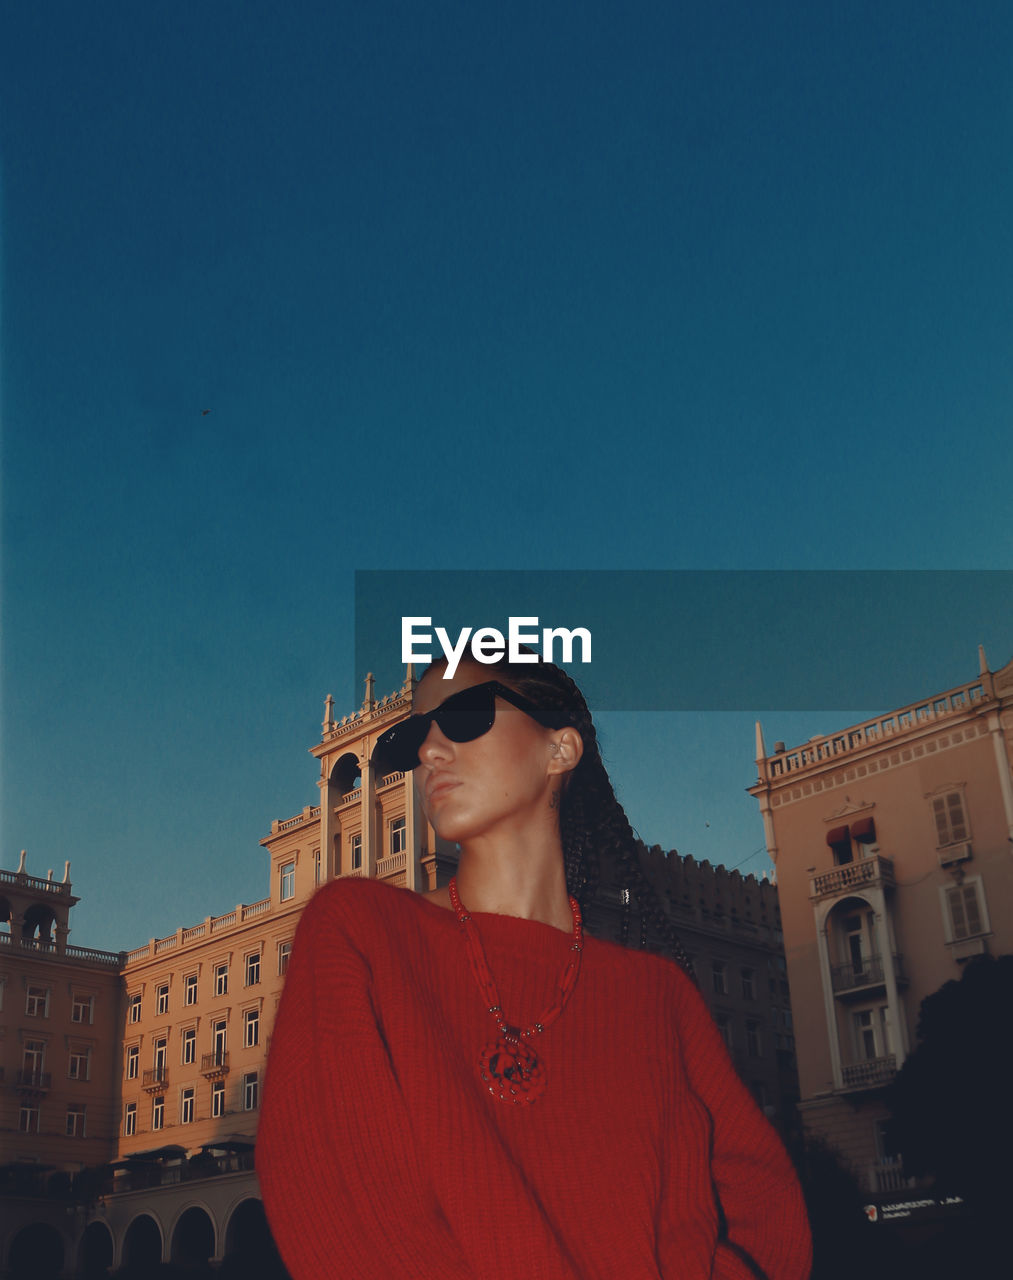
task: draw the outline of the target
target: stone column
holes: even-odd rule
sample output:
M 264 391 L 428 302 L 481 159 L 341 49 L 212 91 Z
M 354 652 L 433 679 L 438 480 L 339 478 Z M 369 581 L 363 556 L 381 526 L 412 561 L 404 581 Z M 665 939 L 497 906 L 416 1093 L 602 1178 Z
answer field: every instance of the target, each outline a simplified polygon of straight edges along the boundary
M 374 769 L 368 751 L 364 749 L 361 764 L 361 795 L 360 799 L 363 846 L 363 874 L 371 878 L 376 877 L 377 849 L 377 823 Z

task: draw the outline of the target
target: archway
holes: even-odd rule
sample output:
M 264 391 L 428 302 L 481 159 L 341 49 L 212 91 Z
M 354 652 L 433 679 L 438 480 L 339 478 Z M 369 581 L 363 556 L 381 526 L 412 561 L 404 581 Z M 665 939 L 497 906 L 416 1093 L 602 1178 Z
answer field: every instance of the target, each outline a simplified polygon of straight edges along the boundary
M 22 936 L 25 941 L 37 940 L 43 944 L 53 943 L 53 926 L 55 922 L 55 916 L 52 910 L 43 904 L 33 904 L 25 913 Z
M 261 1201 L 256 1198 L 241 1202 L 232 1213 L 225 1233 L 226 1253 L 219 1274 L 220 1280 L 288 1280 L 288 1275 L 282 1263 L 268 1226 Z
M 361 781 L 361 769 L 358 758 L 354 753 L 349 752 L 341 756 L 335 763 L 330 773 L 329 781 L 331 786 L 341 795 L 348 794 L 359 786 Z
M 160 1264 L 162 1256 L 162 1238 L 160 1229 L 154 1220 L 148 1215 L 142 1214 L 131 1223 L 124 1237 L 123 1254 L 123 1262 L 126 1273 L 143 1274 L 146 1269 L 153 1269 Z
M 172 1234 L 170 1255 L 172 1262 L 181 1264 L 188 1267 L 203 1267 L 213 1255 L 215 1246 L 215 1235 L 214 1224 L 205 1209 L 195 1206 L 184 1212 L 177 1222 Z
M 11 1243 L 9 1258 L 9 1280 L 58 1280 L 63 1270 L 64 1250 L 63 1242 L 57 1230 L 48 1224 L 35 1223 L 20 1230 Z
M 112 1237 L 109 1230 L 103 1222 L 93 1220 L 84 1232 L 79 1246 L 77 1275 L 80 1280 L 105 1280 L 112 1264 L 114 1251 Z

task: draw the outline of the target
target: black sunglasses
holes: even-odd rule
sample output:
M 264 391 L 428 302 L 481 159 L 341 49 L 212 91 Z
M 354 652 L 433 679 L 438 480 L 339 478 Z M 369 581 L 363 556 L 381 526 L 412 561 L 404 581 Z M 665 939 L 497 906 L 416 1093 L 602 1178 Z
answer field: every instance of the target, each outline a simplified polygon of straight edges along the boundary
M 566 721 L 546 711 L 512 689 L 497 681 L 489 681 L 463 690 L 449 697 L 430 713 L 413 715 L 381 734 L 376 742 L 375 753 L 383 755 L 385 765 L 396 771 L 408 772 L 419 764 L 419 752 L 428 734 L 431 723 L 436 723 L 445 737 L 456 744 L 475 740 L 490 730 L 495 722 L 497 696 L 507 701 L 546 728 L 561 728 Z

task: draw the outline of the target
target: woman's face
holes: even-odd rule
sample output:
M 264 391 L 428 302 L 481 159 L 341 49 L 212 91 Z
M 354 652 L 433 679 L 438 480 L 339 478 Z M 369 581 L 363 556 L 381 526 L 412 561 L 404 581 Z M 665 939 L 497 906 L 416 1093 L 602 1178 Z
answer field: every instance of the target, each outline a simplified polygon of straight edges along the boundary
M 497 697 L 495 721 L 489 731 L 471 742 L 454 743 L 433 723 L 420 749 L 414 776 L 425 814 L 441 838 L 459 843 L 492 833 L 519 834 L 530 821 L 544 823 L 549 812 L 553 793 L 560 787 L 558 731 L 546 729 L 518 708 Z M 498 677 L 496 670 L 463 661 L 451 680 L 442 679 L 442 667 L 433 666 L 416 690 L 414 711 L 424 714 L 433 710 L 455 693 Z

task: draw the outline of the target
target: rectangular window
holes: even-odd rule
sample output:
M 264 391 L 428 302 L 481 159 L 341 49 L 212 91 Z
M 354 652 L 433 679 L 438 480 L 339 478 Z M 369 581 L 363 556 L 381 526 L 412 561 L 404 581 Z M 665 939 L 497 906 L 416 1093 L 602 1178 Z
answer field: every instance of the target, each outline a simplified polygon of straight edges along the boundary
M 156 989 L 156 1015 L 164 1015 L 168 1013 L 169 1001 L 169 984 L 160 984 Z
M 260 981 L 261 959 L 259 951 L 248 954 L 245 958 L 245 986 L 257 985 Z
M 156 1131 L 161 1130 L 164 1126 L 164 1096 L 159 1095 L 154 1097 L 152 1107 L 152 1117 L 151 1128 Z
M 853 1030 L 856 1054 L 859 1061 L 869 1061 L 884 1057 L 891 1053 L 891 1040 L 888 1018 L 888 1010 L 886 1006 L 882 1006 L 853 1012 Z
M 281 866 L 280 871 L 280 897 L 281 901 L 286 901 L 292 899 L 295 894 L 295 862 L 290 862 Z
M 937 842 L 940 847 L 969 840 L 968 828 L 965 816 L 962 793 L 957 791 L 933 797 L 932 806 L 937 832 Z
M 34 985 L 28 985 L 26 999 L 26 1016 L 48 1018 L 49 992 L 49 987 Z
M 183 1030 L 182 1035 L 182 1056 L 181 1060 L 183 1065 L 192 1064 L 196 1061 L 196 1028 L 188 1028 Z
M 746 1033 L 746 1045 L 748 1056 L 757 1058 L 761 1056 L 761 1031 L 760 1024 L 754 1020 L 747 1020 L 745 1025 Z
M 285 941 L 278 944 L 278 970 L 279 976 L 284 976 L 287 971 L 291 950 L 291 941 Z
M 393 855 L 402 852 L 406 849 L 406 818 L 402 816 L 392 820 L 390 824 L 390 854 Z
M 963 883 L 951 886 L 944 891 L 948 917 L 950 939 L 958 942 L 987 932 L 983 898 L 980 878 L 976 877 L 972 879 L 965 879 Z
M 136 1079 L 138 1076 L 139 1060 L 139 1046 L 133 1045 L 126 1048 L 126 1079 Z
M 227 1043 L 227 1023 L 223 1020 L 214 1023 L 212 1027 L 214 1052 L 214 1061 L 216 1065 L 224 1065 L 226 1061 Z
M 128 1021 L 131 1023 L 138 1023 L 141 1019 L 141 994 L 136 994 L 129 997 L 128 1014 Z
M 90 1048 L 71 1049 L 69 1058 L 68 1075 L 71 1079 L 86 1081 L 90 1078 Z
M 219 1118 L 223 1116 L 225 1112 L 225 1086 L 224 1081 L 215 1081 L 212 1085 L 212 1106 L 211 1113 L 213 1118 Z
M 715 994 L 723 995 L 727 994 L 726 973 L 726 967 L 725 962 L 716 960 L 711 962 L 712 982 L 712 989 Z
M 29 1087 L 45 1087 L 48 1083 L 44 1077 L 44 1065 L 46 1045 L 44 1041 L 27 1040 L 24 1045 L 22 1064 L 22 1083 Z
M 194 1088 L 190 1087 L 182 1090 L 180 1101 L 180 1122 L 184 1124 L 192 1123 L 194 1119 L 194 1110 L 195 1092 Z
M 38 1134 L 40 1127 L 40 1108 L 35 1103 L 23 1103 L 19 1109 L 19 1131 L 23 1133 L 31 1133 Z
M 73 996 L 72 1009 L 72 1021 L 76 1023 L 91 1024 L 93 1020 L 93 997 L 75 992 Z
M 259 1041 L 259 1010 L 247 1010 L 244 1015 L 244 1046 L 248 1048 L 258 1045 Z
M 254 1071 L 243 1075 L 243 1102 L 244 1110 L 254 1110 L 258 1107 L 259 1099 L 259 1090 L 258 1073 Z
M 320 850 L 316 850 L 313 855 L 314 861 L 314 883 L 318 885 L 320 883 L 321 875 L 321 854 Z
M 741 985 L 742 995 L 744 999 L 751 1001 L 755 999 L 755 993 L 754 970 L 751 968 L 741 968 Z
M 137 1103 L 127 1103 L 124 1112 L 124 1123 L 123 1130 L 124 1136 L 133 1136 L 136 1132 Z
M 196 1005 L 198 997 L 198 976 L 195 972 L 184 977 L 184 1004 L 188 1006 Z
M 167 1079 L 167 1041 L 164 1037 L 153 1041 L 153 1075 L 151 1079 L 153 1083 L 164 1083 Z M 145 1084 L 149 1083 L 146 1078 Z
M 214 984 L 216 996 L 222 996 L 228 993 L 228 963 L 222 963 L 215 966 L 214 971 Z
M 360 870 L 363 864 L 362 855 L 362 837 L 361 833 L 355 833 L 350 838 L 350 865 L 352 870 Z
M 722 1036 L 729 1051 L 733 1048 L 732 1032 L 730 1019 L 728 1015 L 719 1013 L 715 1015 L 714 1020 L 717 1027 Z
M 66 1137 L 85 1137 L 85 1106 L 81 1104 L 69 1104 L 66 1117 Z

